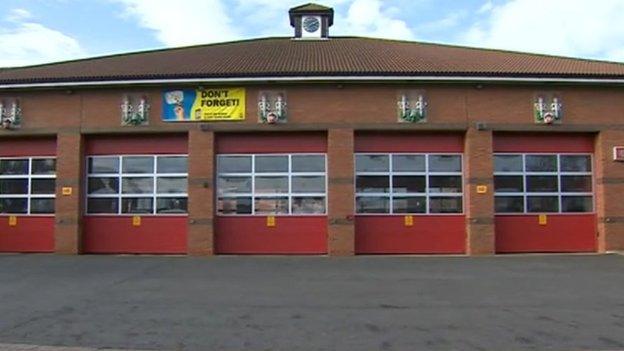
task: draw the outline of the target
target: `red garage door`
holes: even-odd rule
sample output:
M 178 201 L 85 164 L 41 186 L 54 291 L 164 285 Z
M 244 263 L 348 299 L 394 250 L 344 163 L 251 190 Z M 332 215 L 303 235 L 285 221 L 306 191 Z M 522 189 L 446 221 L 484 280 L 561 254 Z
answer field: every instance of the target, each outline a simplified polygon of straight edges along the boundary
M 187 223 L 187 190 L 188 176 L 187 153 L 187 139 L 185 135 L 160 135 L 156 136 L 108 137 L 92 137 L 87 140 L 86 157 L 87 192 L 84 222 L 83 251 L 87 253 L 132 253 L 181 254 L 186 253 Z
M 27 139 L 4 140 L 0 141 L 0 252 L 54 252 L 54 209 L 56 166 L 55 156 L 56 152 L 56 140 L 50 139 Z
M 357 254 L 410 254 L 461 253 L 465 252 L 465 218 L 463 212 L 463 197 L 462 164 L 463 136 L 456 134 L 388 133 L 362 133 L 357 135 L 355 140 L 356 186 L 356 215 L 355 226 L 356 234 L 355 249 Z
M 494 138 L 496 251 L 502 253 L 527 252 L 591 252 L 596 250 L 596 239 L 597 227 L 594 203 L 593 176 L 593 137 L 589 135 L 558 134 L 554 135 L 532 135 L 498 134 Z
M 215 225 L 216 241 L 216 252 L 222 254 L 323 254 L 327 252 L 326 135 L 322 133 L 273 133 L 269 134 L 220 134 L 217 139 L 217 213 Z

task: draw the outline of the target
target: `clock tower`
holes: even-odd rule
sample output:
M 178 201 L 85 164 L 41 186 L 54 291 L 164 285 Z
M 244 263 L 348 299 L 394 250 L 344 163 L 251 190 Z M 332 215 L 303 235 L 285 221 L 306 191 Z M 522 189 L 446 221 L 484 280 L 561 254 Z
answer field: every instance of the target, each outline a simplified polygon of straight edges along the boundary
M 332 8 L 316 4 L 311 3 L 294 7 L 289 10 L 290 23 L 295 29 L 294 39 L 328 39 L 329 27 L 333 25 L 333 17 L 334 13 Z

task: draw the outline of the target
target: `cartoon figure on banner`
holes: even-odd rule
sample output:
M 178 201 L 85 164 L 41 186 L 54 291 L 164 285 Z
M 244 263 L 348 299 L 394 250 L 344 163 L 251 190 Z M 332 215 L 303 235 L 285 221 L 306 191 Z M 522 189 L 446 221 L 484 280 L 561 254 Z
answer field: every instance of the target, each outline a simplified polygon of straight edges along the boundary
M 259 97 L 258 106 L 259 122 L 269 124 L 283 123 L 287 121 L 287 105 L 284 92 L 261 92 Z
M 424 99 L 423 94 L 417 94 L 413 100 L 413 102 L 410 102 L 410 98 L 405 94 L 401 94 L 399 101 L 397 103 L 398 118 L 400 122 L 419 123 L 426 122 L 426 111 L 427 103 Z
M 22 115 L 18 100 L 13 100 L 9 105 L 9 107 L 5 107 L 4 101 L 0 101 L 0 124 L 3 129 L 11 130 L 19 128 L 21 124 Z
M 131 97 L 126 94 L 123 98 L 121 105 L 121 113 L 122 125 L 131 126 L 145 125 L 148 123 L 149 111 L 150 107 L 145 96 L 141 96 L 137 104 L 133 104 Z
M 185 113 L 184 106 L 184 92 L 179 90 L 175 91 L 172 91 L 165 93 L 165 98 L 168 105 L 175 105 L 173 109 L 177 120 L 181 120 L 180 121 L 184 120 Z M 199 111 L 199 115 L 201 115 L 201 111 Z M 197 117 L 196 115 L 196 119 L 200 119 Z M 197 116 L 197 110 L 196 113 Z
M 534 104 L 534 115 L 535 123 L 544 124 L 548 124 L 561 123 L 563 113 L 562 112 L 562 105 L 560 101 L 557 97 L 553 97 L 549 103 L 546 98 L 539 96 Z

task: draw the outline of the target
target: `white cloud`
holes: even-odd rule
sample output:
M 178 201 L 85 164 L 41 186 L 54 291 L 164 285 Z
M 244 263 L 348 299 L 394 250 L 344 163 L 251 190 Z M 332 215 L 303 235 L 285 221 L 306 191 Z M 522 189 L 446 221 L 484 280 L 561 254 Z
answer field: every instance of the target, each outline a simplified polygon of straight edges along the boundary
M 301 0 L 276 1 L 272 0 L 186 0 L 173 2 L 169 0 L 109 0 L 123 5 L 122 15 L 130 20 L 136 20 L 139 26 L 153 30 L 157 39 L 167 46 L 177 46 L 218 42 L 240 39 L 245 37 L 274 36 L 288 36 L 293 34 L 288 22 L 288 8 L 302 4 Z M 395 18 L 395 14 L 400 14 L 400 10 L 382 4 L 381 0 L 330 0 L 322 2 L 325 6 L 334 7 L 349 5 L 346 17 L 336 12 L 335 26 L 331 30 L 332 35 L 341 34 L 371 36 L 390 38 L 409 39 L 413 38 L 413 33 L 404 21 Z M 250 34 L 248 28 L 253 28 Z
M 190 0 L 182 1 L 160 0 L 116 0 L 124 5 L 124 11 L 123 15 L 133 20 L 138 20 L 139 26 L 155 31 L 157 39 L 167 46 L 178 46 L 226 41 L 240 38 L 241 34 L 230 18 L 228 7 L 218 0 Z
M 494 6 L 491 0 L 490 0 L 486 2 L 478 9 L 477 13 L 480 14 L 486 13 L 492 10 Z
M 475 23 L 460 40 L 470 45 L 552 54 L 616 60 L 624 60 L 624 0 L 603 0 L 599 2 L 583 0 L 512 0 L 504 4 L 491 6 L 485 21 Z
M 438 20 L 434 20 L 429 22 L 425 22 L 417 27 L 419 33 L 444 32 L 451 30 L 453 27 L 457 27 L 465 17 L 469 14 L 465 11 L 455 11 Z
M 0 67 L 17 66 L 72 59 L 85 56 L 84 52 L 77 40 L 63 33 L 45 26 L 36 22 L 28 21 L 32 16 L 27 10 L 21 9 L 12 9 L 4 20 L 8 23 L 0 30 Z
M 412 30 L 405 21 L 398 19 L 394 17 L 398 12 L 396 8 L 383 8 L 381 0 L 353 0 L 349 7 L 345 19 L 338 15 L 335 21 L 337 23 L 336 32 L 345 32 L 349 35 L 367 36 L 409 40 L 414 38 L 414 34 Z
M 32 18 L 32 15 L 28 10 L 20 8 L 10 9 L 8 16 L 7 15 L 7 20 L 13 22 L 19 22 L 19 21 L 28 19 Z

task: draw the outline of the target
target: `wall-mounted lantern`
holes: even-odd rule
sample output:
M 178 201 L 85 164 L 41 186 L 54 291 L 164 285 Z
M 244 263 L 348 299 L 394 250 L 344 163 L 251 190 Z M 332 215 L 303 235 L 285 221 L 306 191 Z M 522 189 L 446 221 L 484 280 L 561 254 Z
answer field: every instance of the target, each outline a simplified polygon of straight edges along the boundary
M 122 125 L 126 126 L 130 126 L 147 125 L 148 123 L 149 114 L 150 106 L 147 100 L 147 96 L 142 96 L 134 98 L 126 94 L 122 99 L 121 108 L 121 121 Z
M 424 95 L 420 92 L 410 92 L 406 93 L 400 93 L 397 103 L 397 113 L 399 122 L 418 123 L 426 122 L 427 104 Z
M 10 101 L 6 101 L 0 100 L 0 125 L 3 129 L 10 130 L 17 129 L 21 127 L 22 114 L 21 109 L 19 105 L 19 102 L 16 98 Z
M 259 123 L 272 124 L 287 122 L 287 105 L 285 92 L 281 91 L 263 91 L 259 93 L 258 100 L 258 119 Z
M 561 100 L 557 96 L 547 97 L 543 96 L 539 96 L 535 98 L 534 107 L 534 117 L 535 123 L 541 124 L 545 124 L 549 125 L 557 123 L 561 123 L 563 115 L 562 106 Z

